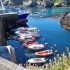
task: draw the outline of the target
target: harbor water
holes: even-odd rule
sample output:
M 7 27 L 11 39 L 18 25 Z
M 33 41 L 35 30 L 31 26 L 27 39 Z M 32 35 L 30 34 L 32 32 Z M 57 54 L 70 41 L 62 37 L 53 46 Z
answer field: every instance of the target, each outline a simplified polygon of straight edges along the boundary
M 39 8 L 29 8 L 30 12 L 30 14 L 33 14 L 36 12 L 40 14 L 38 16 L 45 16 L 45 18 L 43 18 L 35 16 L 30 16 L 30 15 L 26 18 L 28 19 L 27 25 L 30 27 L 37 27 L 37 29 L 41 31 L 39 31 L 40 37 L 41 38 L 38 38 L 35 40 L 41 44 L 44 44 L 45 46 L 45 48 L 41 50 L 46 50 L 50 49 L 48 50 L 52 49 L 54 53 L 53 55 L 45 57 L 48 61 L 48 59 L 54 59 L 52 58 L 56 56 L 56 54 L 63 54 L 61 53 L 66 52 L 66 47 L 69 47 L 70 49 L 70 31 L 65 29 L 61 27 L 60 22 L 60 20 L 63 15 L 63 13 L 68 12 L 70 11 L 70 9 L 68 8 L 49 8 L 51 9 L 47 8 L 46 10 L 48 11 L 45 11 L 45 9 Z M 8 40 L 7 43 L 11 45 L 15 48 L 15 51 L 18 64 L 19 63 L 25 63 L 28 59 L 36 57 L 39 57 L 35 55 L 35 53 L 36 51 L 29 50 L 29 49 L 24 47 L 23 45 L 22 47 L 22 43 L 16 40 Z M 45 45 L 45 43 L 48 43 L 48 45 Z M 57 51 L 57 52 L 54 51 L 58 50 Z M 9 10 L 11 11 L 10 8 Z M 44 12 L 44 15 L 43 14 Z

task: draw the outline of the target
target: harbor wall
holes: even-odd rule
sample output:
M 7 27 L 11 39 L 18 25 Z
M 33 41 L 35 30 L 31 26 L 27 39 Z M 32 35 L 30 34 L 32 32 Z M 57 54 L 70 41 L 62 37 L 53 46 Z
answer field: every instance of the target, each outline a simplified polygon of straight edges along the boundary
M 6 29 L 5 25 L 2 21 L 1 19 L 0 22 L 0 46 L 6 45 Z
M 7 14 L 9 15 L 4 14 L 2 15 L 0 15 L 0 46 L 2 46 L 6 45 L 7 35 L 7 33 L 11 31 L 12 29 L 22 26 L 27 27 L 29 26 L 25 23 L 29 20 L 25 19 L 23 19 L 19 20 L 18 17 L 18 15 L 16 14 Z
M 17 63 L 16 60 L 15 49 L 11 46 L 7 46 L 8 44 L 7 45 L 7 40 L 8 34 L 12 35 L 10 33 L 12 29 L 14 29 L 20 26 L 27 26 L 26 22 L 29 21 L 27 19 L 23 19 L 19 20 L 18 17 L 18 15 L 16 14 L 4 14 L 0 15 L 0 52 L 2 48 L 2 50 L 3 50 L 1 54 L 0 55 L 1 58 L 3 56 L 3 58 L 7 59 L 15 63 Z M 4 50 L 7 48 L 6 52 L 7 52 L 6 54 Z M 2 55 L 4 54 L 5 56 Z M 8 53 L 7 51 L 8 49 Z

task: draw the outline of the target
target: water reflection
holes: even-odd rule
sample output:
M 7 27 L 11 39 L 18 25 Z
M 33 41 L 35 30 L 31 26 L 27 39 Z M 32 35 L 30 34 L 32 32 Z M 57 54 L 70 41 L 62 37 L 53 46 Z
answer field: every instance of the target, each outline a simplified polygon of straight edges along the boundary
M 59 14 L 60 13 L 70 12 L 70 8 L 38 8 L 40 9 L 36 8 L 32 8 L 34 9 L 30 8 L 30 11 L 31 15 L 29 16 L 36 17 L 51 17 Z M 36 12 L 36 13 L 35 14 L 35 12 Z

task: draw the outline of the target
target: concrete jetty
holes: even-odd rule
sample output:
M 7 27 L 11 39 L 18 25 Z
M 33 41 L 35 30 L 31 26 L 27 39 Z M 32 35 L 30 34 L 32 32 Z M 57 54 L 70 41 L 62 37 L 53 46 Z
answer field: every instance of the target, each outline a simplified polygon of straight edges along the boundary
M 7 60 L 0 57 L 0 70 L 26 70 L 26 68 L 23 68 L 23 67 L 16 64 L 12 62 Z
M 19 27 L 22 22 L 23 26 L 26 25 L 27 19 L 23 19 L 19 20 L 18 18 L 18 14 L 14 13 L 16 14 L 0 14 L 0 53 L 1 51 L 0 56 L 1 57 L 5 58 L 11 61 L 16 63 L 15 49 L 11 46 L 7 46 L 7 36 L 8 34 L 7 33 L 11 34 L 8 32 L 11 32 L 11 30 L 16 28 Z M 5 52 L 6 50 L 6 54 Z M 4 52 L 4 50 L 5 50 L 5 51 Z M 4 57 L 4 55 L 5 55 L 5 56 Z
M 11 30 L 20 26 L 24 26 L 27 27 L 26 21 L 27 23 L 28 20 L 27 19 L 23 19 L 19 20 L 18 18 L 18 14 L 16 13 L 14 14 L 0 14 L 0 46 L 6 45 L 7 33 L 8 32 L 12 31 Z
M 0 46 L 6 45 L 6 28 L 4 23 L 2 23 L 1 19 L 0 22 Z

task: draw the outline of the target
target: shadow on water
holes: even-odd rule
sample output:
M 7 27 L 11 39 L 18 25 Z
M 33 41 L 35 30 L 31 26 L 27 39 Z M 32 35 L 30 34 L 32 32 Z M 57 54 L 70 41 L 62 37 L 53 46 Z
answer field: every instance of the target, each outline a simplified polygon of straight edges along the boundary
M 17 37 L 14 33 L 15 29 L 19 27 L 24 27 L 22 26 L 27 27 L 29 26 L 25 23 L 20 23 L 16 26 L 18 27 L 13 28 L 12 24 L 11 27 L 9 27 L 7 28 L 8 36 L 10 36 L 7 40 L 7 44 L 12 46 L 12 48 L 13 46 L 15 50 L 17 63 L 24 63 L 22 64 L 26 63 L 26 62 L 28 59 L 26 55 L 25 54 L 23 47 L 20 43 L 20 41 L 17 41 Z

